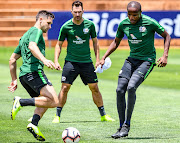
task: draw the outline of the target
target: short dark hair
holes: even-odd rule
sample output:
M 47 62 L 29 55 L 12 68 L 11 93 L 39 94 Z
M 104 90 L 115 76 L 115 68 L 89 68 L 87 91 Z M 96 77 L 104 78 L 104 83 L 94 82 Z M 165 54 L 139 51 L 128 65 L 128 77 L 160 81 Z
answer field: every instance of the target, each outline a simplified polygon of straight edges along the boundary
M 128 11 L 128 8 L 133 7 L 137 8 L 138 11 L 141 11 L 141 4 L 138 2 L 136 1 L 132 1 L 128 3 L 127 8 Z
M 77 0 L 72 3 L 72 8 L 73 10 L 73 6 L 79 7 L 80 6 L 81 6 L 83 10 L 83 3 L 81 1 Z
M 53 19 L 55 18 L 54 14 L 50 12 L 45 10 L 41 10 L 41 12 L 40 10 L 36 16 L 36 21 L 38 21 L 39 17 L 42 16 L 47 16 L 47 18 L 50 17 Z

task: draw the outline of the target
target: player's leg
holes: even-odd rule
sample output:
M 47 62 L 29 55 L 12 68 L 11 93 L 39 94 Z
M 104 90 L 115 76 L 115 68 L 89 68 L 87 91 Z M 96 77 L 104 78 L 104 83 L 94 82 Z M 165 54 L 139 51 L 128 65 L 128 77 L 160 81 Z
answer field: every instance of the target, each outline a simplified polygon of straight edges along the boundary
M 30 133 L 32 133 L 35 138 L 40 141 L 45 141 L 45 139 L 44 135 L 43 135 L 38 127 L 38 123 L 41 118 L 48 108 L 45 107 L 54 107 L 54 104 L 56 108 L 58 104 L 58 99 L 54 89 L 53 86 L 47 85 L 45 85 L 40 91 L 40 96 L 38 97 L 33 98 L 35 99 L 35 106 L 40 106 L 35 109 L 33 117 L 31 123 L 28 124 L 27 128 Z M 45 108 L 40 108 L 43 107 Z
M 93 100 L 97 107 L 103 107 L 103 101 L 102 96 L 99 90 L 97 83 L 92 83 L 88 84 L 90 91 L 91 89 Z M 100 111 L 101 116 L 104 116 L 105 114 L 104 108 L 101 113 Z
M 128 133 L 130 129 L 130 121 L 134 107 L 136 99 L 136 90 L 138 86 L 142 83 L 144 79 L 137 75 L 133 74 L 128 84 L 127 90 L 128 92 L 127 106 L 127 110 L 125 119 L 124 124 L 123 124 L 121 129 L 119 133 L 119 137 L 123 137 L 128 136 Z
M 45 139 L 44 135 L 43 135 L 38 127 L 38 123 L 40 119 L 41 119 L 43 115 L 47 110 L 49 108 L 44 108 L 36 107 L 36 109 L 35 109 L 33 117 L 31 123 L 28 124 L 27 128 L 30 133 L 32 133 L 35 138 L 40 141 L 45 141 Z
M 27 128 L 33 135 L 36 139 L 40 141 L 44 141 L 45 139 L 43 135 L 37 126 L 40 119 L 48 108 L 57 107 L 58 103 L 58 98 L 54 89 L 52 85 L 47 78 L 43 72 L 42 71 L 39 73 L 36 72 L 30 73 L 20 78 L 20 81 L 24 88 L 25 88 L 32 98 L 28 99 L 23 99 L 15 97 L 15 100 L 13 106 L 14 112 L 12 109 L 12 119 L 14 119 L 18 111 L 17 109 L 20 107 L 26 106 L 30 106 L 45 107 L 43 108 L 36 108 L 35 113 L 33 116 L 32 121 L 30 124 L 28 124 Z
M 24 105 L 28 105 L 27 104 L 30 106 L 31 104 L 31 106 L 35 106 L 35 103 L 34 98 L 27 99 L 23 99 L 23 100 L 23 104 L 22 103 L 22 102 L 21 103 L 20 105 L 20 101 L 22 100 L 20 97 L 16 96 L 15 96 L 12 109 L 11 114 L 11 119 L 14 120 L 16 116 L 16 115 L 22 107 Z M 37 97 L 40 95 L 38 94 L 24 81 L 23 77 L 20 77 L 20 81 L 23 87 L 24 87 L 31 97 Z
M 110 117 L 110 116 L 105 113 L 105 109 L 104 108 L 102 96 L 99 90 L 98 85 L 98 81 L 96 73 L 93 71 L 95 71 L 94 67 L 92 63 L 79 63 L 80 69 L 80 76 L 84 84 L 87 85 L 87 83 L 92 94 L 93 100 L 97 107 L 98 107 L 101 117 L 101 121 L 113 121 L 115 120 Z
M 118 85 L 116 91 L 117 96 L 116 101 L 117 99 L 116 103 L 117 101 L 117 108 L 119 119 L 120 124 L 119 128 L 118 128 L 116 133 L 111 136 L 111 137 L 117 139 L 115 138 L 120 138 L 120 131 L 125 120 L 125 116 L 126 106 L 125 94 L 127 89 L 128 81 L 128 79 L 121 77 L 119 77 L 118 81 Z
M 62 82 L 61 90 L 58 97 L 59 101 L 59 104 L 56 109 L 56 114 L 52 122 L 53 123 L 60 123 L 60 119 L 61 113 L 62 110 L 64 105 L 65 105 L 67 98 L 68 91 L 69 91 L 71 86 L 78 75 L 79 73 L 79 68 L 77 64 L 72 62 L 66 61 L 65 62 L 63 69 L 61 82 Z
M 134 71 L 132 76 L 128 84 L 127 90 L 128 92 L 127 109 L 127 115 L 126 113 L 125 123 L 124 123 L 122 128 L 120 132 L 120 136 L 123 137 L 128 136 L 128 133 L 130 129 L 130 123 L 131 117 L 133 112 L 136 99 L 136 91 L 139 86 L 149 74 L 153 69 L 154 66 L 155 65 L 147 61 L 145 61 L 141 63 L 135 71 Z
M 56 114 L 52 122 L 53 123 L 60 123 L 60 119 L 61 113 L 62 110 L 64 105 L 65 105 L 67 99 L 67 95 L 69 90 L 71 86 L 71 84 L 63 83 L 62 84 L 61 90 L 58 96 L 59 102 L 59 104 L 57 108 L 56 109 Z
M 58 97 L 55 91 L 53 86 L 49 85 L 45 85 L 40 91 L 40 95 L 39 97 L 35 97 L 35 105 L 36 107 L 49 108 L 53 108 L 58 106 L 59 104 L 59 102 Z
M 125 95 L 127 88 L 129 80 L 132 74 L 133 69 L 132 64 L 129 60 L 126 59 L 122 68 L 119 73 L 118 83 L 116 91 L 117 96 L 116 101 L 117 99 L 117 109 L 119 117 L 119 126 L 116 133 L 111 136 L 111 137 L 117 139 L 115 138 L 120 138 L 120 131 L 125 120 L 126 103 L 125 96 Z
M 33 106 L 45 108 L 54 108 L 58 106 L 59 105 L 58 102 L 58 98 L 55 92 L 54 93 L 54 88 L 52 86 L 46 85 L 41 91 L 41 96 L 27 99 L 21 99 L 20 97 L 16 96 L 14 99 L 12 111 L 12 119 L 13 121 L 15 117 L 18 112 L 22 107 L 27 106 Z
M 116 121 L 113 119 L 108 115 L 107 115 L 104 108 L 102 96 L 99 90 L 98 85 L 97 83 L 89 83 L 88 85 L 90 90 L 91 90 L 92 95 L 94 103 L 95 103 L 99 110 L 101 117 L 101 121 Z
M 58 103 L 58 98 L 54 89 L 52 85 L 47 78 L 43 71 L 39 71 L 41 72 L 35 72 L 27 74 L 21 77 L 20 76 L 20 81 L 24 88 L 25 88 L 32 98 L 28 99 L 22 99 L 19 97 L 15 97 L 13 105 L 13 113 L 17 114 L 17 113 L 21 107 L 26 106 L 33 106 L 47 108 L 52 108 L 57 107 Z M 13 117 L 12 119 L 14 119 Z

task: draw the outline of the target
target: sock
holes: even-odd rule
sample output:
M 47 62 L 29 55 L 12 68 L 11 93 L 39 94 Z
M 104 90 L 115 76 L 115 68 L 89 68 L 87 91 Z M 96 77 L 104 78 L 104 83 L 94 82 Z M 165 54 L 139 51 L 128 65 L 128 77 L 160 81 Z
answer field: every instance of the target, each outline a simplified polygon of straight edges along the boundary
M 38 123 L 40 119 L 40 116 L 38 114 L 34 114 L 32 120 L 32 122 L 31 123 L 36 126 L 38 126 Z
M 122 127 L 123 123 L 120 123 L 120 127 Z
M 100 106 L 102 107 L 98 107 L 101 117 L 102 116 L 106 115 L 105 111 L 104 106 Z
M 20 99 L 19 101 L 21 106 L 35 106 L 35 99 L 33 98 L 29 98 L 31 99 Z
M 129 127 L 130 125 L 130 121 L 125 121 L 125 125 L 126 123 Z
M 56 115 L 60 117 L 62 109 L 62 107 L 58 107 L 56 108 L 57 110 Z

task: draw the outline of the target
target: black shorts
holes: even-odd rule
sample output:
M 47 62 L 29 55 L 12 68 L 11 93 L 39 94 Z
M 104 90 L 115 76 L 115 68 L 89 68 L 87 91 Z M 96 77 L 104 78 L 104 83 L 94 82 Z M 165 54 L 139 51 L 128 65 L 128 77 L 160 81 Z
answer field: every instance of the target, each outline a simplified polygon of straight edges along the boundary
M 47 78 L 43 71 L 37 71 L 39 72 L 34 71 L 36 72 L 29 73 L 23 76 L 22 76 L 19 78 L 22 85 L 30 95 L 32 97 L 37 97 L 41 94 L 40 93 L 41 88 L 48 84 L 49 85 L 51 86 L 52 85 L 50 81 Z
M 150 61 L 145 61 L 141 60 L 128 57 L 128 59 L 126 59 L 122 68 L 120 72 L 119 71 L 119 76 L 122 77 L 127 78 L 129 80 L 131 78 L 132 74 L 136 74 L 145 79 L 147 78 L 147 77 L 153 69 L 156 64 L 154 63 L 148 62 Z
M 79 74 L 84 84 L 87 85 L 89 83 L 94 83 L 98 82 L 97 76 L 95 72 L 94 72 L 95 70 L 93 64 L 94 63 L 83 63 L 75 62 L 65 61 L 65 63 L 63 69 L 61 82 L 64 83 L 73 84 L 74 80 L 76 79 Z

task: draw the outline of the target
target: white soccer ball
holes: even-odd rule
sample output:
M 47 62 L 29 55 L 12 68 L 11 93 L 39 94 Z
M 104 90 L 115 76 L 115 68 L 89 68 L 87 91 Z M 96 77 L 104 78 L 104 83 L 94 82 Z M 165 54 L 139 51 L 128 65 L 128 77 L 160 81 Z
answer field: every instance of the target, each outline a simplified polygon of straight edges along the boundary
M 62 138 L 64 142 L 65 143 L 78 143 L 80 139 L 80 133 L 76 128 L 72 127 L 69 127 L 65 129 L 62 134 Z

